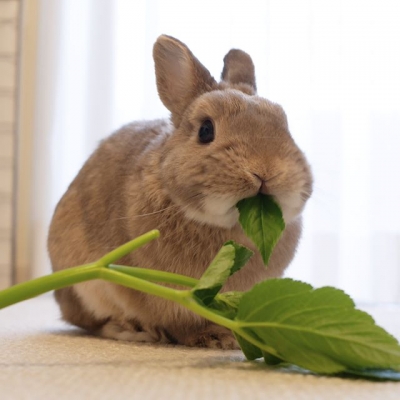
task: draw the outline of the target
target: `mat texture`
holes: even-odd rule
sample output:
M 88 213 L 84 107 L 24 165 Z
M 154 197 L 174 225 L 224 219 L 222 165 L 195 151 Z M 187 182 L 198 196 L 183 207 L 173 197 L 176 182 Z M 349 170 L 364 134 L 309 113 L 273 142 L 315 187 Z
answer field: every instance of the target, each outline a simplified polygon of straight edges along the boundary
M 0 310 L 0 396 L 2 400 L 36 399 L 40 400 L 53 399 L 186 399 L 294 399 L 299 400 L 328 399 L 368 399 L 400 400 L 400 383 L 388 382 L 373 382 L 354 379 L 319 377 L 288 372 L 279 372 L 269 369 L 261 362 L 247 362 L 240 351 L 224 351 L 167 346 L 143 345 L 96 338 L 86 335 L 81 331 L 68 326 L 59 320 L 59 311 L 50 294 Z M 361 307 L 372 314 L 378 322 L 400 339 L 400 305 L 386 306 Z

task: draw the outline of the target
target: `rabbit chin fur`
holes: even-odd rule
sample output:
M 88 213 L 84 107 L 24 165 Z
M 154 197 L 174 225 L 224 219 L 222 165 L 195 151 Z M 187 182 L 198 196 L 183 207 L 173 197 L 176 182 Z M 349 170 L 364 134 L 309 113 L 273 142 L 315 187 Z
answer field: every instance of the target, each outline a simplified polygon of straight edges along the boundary
M 207 196 L 204 200 L 202 209 L 205 211 L 200 211 L 196 209 L 187 208 L 184 213 L 188 218 L 204 224 L 213 225 L 223 228 L 232 228 L 238 221 L 239 213 L 236 207 L 237 199 L 231 196 Z
M 225 56 L 221 82 L 217 83 L 183 43 L 169 36 L 161 36 L 153 47 L 158 91 L 161 99 L 171 113 L 171 121 L 162 120 L 132 123 L 105 139 L 84 165 L 58 204 L 50 226 L 48 245 L 53 271 L 92 262 L 114 248 L 152 229 L 159 228 L 160 238 L 124 257 L 118 263 L 162 270 L 199 278 L 225 241 L 233 240 L 253 250 L 255 254 L 241 270 L 228 279 L 223 290 L 247 290 L 260 280 L 280 276 L 293 258 L 301 232 L 301 212 L 312 191 L 312 178 L 309 165 L 289 133 L 286 117 L 281 107 L 256 95 L 254 67 L 250 57 L 240 50 L 232 50 Z M 95 280 L 58 290 L 55 295 L 65 320 L 95 334 L 120 340 L 172 342 L 186 345 L 225 348 L 236 348 L 237 344 L 231 333 L 197 316 L 175 303 L 107 282 Z M 281 207 L 287 226 L 272 255 L 267 269 L 254 245 L 245 235 L 238 222 L 237 201 L 256 195 L 259 191 L 274 196 Z M 212 121 L 216 137 L 209 143 L 200 143 L 198 136 L 199 129 L 205 120 Z

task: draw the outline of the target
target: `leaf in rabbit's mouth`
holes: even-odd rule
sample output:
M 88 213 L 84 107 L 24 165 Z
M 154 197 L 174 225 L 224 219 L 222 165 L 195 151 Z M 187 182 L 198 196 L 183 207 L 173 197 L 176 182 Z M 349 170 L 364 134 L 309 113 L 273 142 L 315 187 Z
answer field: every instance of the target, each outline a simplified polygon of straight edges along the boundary
M 256 196 L 241 200 L 237 205 L 240 214 L 239 221 L 245 233 L 254 243 L 258 249 L 262 257 L 265 266 L 267 266 L 271 255 L 274 248 L 285 228 L 285 224 L 281 210 L 279 206 L 275 201 L 272 196 L 257 194 Z

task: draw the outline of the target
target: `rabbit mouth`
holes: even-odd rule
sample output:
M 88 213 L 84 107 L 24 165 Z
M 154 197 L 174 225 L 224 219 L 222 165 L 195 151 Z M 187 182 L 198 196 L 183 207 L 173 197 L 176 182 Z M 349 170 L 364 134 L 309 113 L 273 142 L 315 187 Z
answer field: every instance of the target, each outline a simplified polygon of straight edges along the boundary
M 239 216 L 239 212 L 236 206 L 237 202 L 237 199 L 230 196 L 207 196 L 203 201 L 202 207 L 198 208 L 187 208 L 185 211 L 186 216 L 190 219 L 206 225 L 215 226 L 226 229 L 231 229 L 238 222 Z M 277 194 L 273 195 L 276 201 L 282 209 L 283 218 L 287 225 L 296 219 L 297 219 L 304 207 L 304 202 L 302 199 L 300 194 L 294 193 L 286 194 Z

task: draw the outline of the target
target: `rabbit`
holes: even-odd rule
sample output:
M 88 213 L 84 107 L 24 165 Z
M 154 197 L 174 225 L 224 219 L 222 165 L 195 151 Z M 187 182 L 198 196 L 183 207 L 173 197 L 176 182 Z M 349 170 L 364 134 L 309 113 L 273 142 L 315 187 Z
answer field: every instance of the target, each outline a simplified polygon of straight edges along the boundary
M 289 133 L 286 115 L 280 106 L 257 95 L 254 65 L 250 56 L 241 50 L 233 49 L 226 54 L 220 83 L 215 80 L 183 42 L 163 34 L 156 40 L 153 50 L 157 88 L 161 101 L 171 113 L 170 119 L 130 123 L 102 141 L 84 165 L 57 205 L 49 229 L 48 248 L 53 270 L 57 271 L 73 266 L 95 261 L 112 249 L 152 229 L 160 229 L 160 238 L 122 258 L 118 264 L 163 270 L 199 279 L 224 242 L 233 240 L 253 250 L 254 254 L 247 264 L 227 281 L 224 290 L 247 291 L 256 283 L 269 278 L 280 277 L 294 256 L 301 232 L 301 213 L 312 191 L 312 176 L 309 164 Z M 64 320 L 102 337 L 126 341 L 172 343 L 189 346 L 230 349 L 239 347 L 231 332 L 198 316 L 175 303 L 108 282 L 96 280 L 57 290 L 55 295 Z M 238 222 L 237 202 L 259 193 L 272 195 L 281 207 L 287 227 L 274 250 L 267 269 L 263 264 L 261 256 Z

